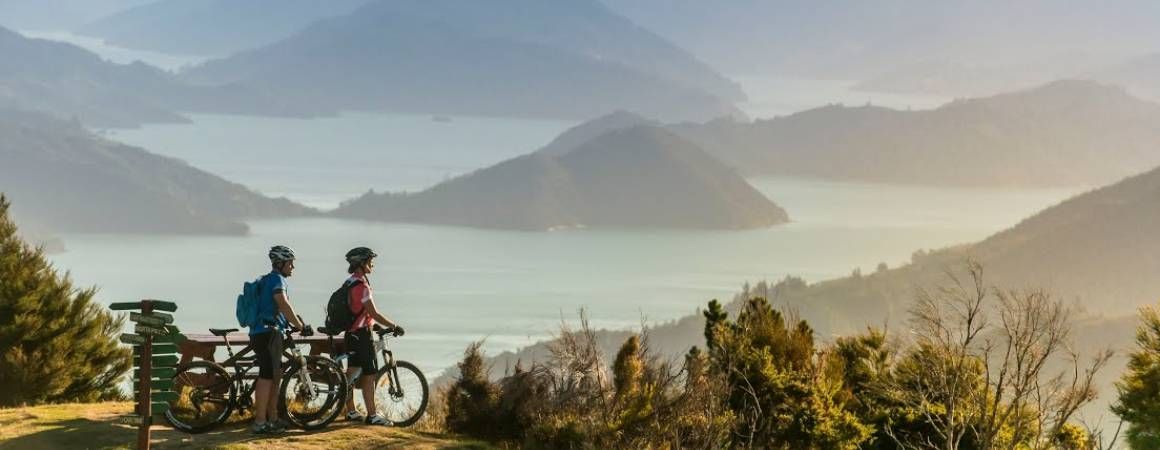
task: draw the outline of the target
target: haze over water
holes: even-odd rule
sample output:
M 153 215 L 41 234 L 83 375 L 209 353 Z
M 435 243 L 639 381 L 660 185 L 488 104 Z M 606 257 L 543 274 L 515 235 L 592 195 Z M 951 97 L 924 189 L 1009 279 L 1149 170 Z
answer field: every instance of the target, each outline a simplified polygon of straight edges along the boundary
M 658 231 L 594 230 L 531 233 L 417 225 L 368 223 L 324 218 L 251 222 L 252 234 L 245 237 L 211 237 L 62 235 L 70 251 L 51 256 L 58 267 L 69 270 L 80 285 L 99 285 L 101 302 L 160 297 L 180 302 L 179 326 L 188 331 L 234 326 L 233 306 L 242 281 L 266 271 L 265 250 L 275 242 L 294 246 L 301 258 L 291 282 L 291 299 L 309 323 L 322 323 L 324 301 L 345 276 L 342 255 L 350 246 L 369 245 L 383 255 L 372 278 L 380 305 L 409 330 L 406 338 L 398 341 L 401 358 L 415 361 L 432 374 L 454 363 L 467 343 L 486 336 L 489 352 L 512 350 L 548 337 L 561 319 L 574 320 L 579 307 L 587 308 L 596 326 L 619 329 L 636 327 L 642 318 L 654 324 L 692 313 L 712 298 L 729 298 L 745 281 L 776 280 L 792 274 L 816 281 L 849 274 L 856 266 L 870 272 L 880 261 L 894 266 L 906 262 L 913 250 L 978 240 L 1074 193 L 1063 190 L 1012 191 L 921 188 L 766 178 L 754 183 L 790 211 L 796 221 L 783 227 L 746 231 Z
M 574 320 L 580 307 L 587 308 L 596 327 L 621 328 L 638 327 L 642 318 L 652 325 L 689 314 L 713 298 L 729 299 L 744 283 L 796 275 L 815 281 L 846 275 L 857 267 L 870 272 L 881 261 L 893 267 L 908 261 L 912 251 L 979 240 L 1079 191 L 1073 190 L 991 190 L 913 187 L 794 179 L 754 179 L 753 185 L 788 210 L 793 222 L 783 227 L 746 231 L 677 231 L 593 230 L 533 233 L 404 224 L 383 224 L 322 218 L 251 222 L 251 234 L 245 237 L 61 235 L 69 251 L 51 257 L 82 286 L 99 285 L 101 302 L 163 297 L 180 303 L 179 324 L 188 333 L 235 325 L 232 308 L 241 283 L 269 270 L 264 252 L 271 244 L 293 245 L 301 258 L 291 282 L 291 300 L 310 323 L 321 324 L 324 302 L 345 276 L 342 255 L 350 246 L 369 245 L 382 255 L 373 279 L 379 303 L 409 331 L 397 344 L 399 355 L 433 374 L 455 363 L 468 343 L 486 337 L 489 353 L 511 350 L 549 337 L 561 319 Z M 427 115 L 350 113 L 336 117 L 306 120 L 194 114 L 192 124 L 162 125 L 104 132 L 110 138 L 168 155 L 263 192 L 326 209 L 369 190 L 420 190 L 444 180 L 540 148 L 576 121 L 465 117 L 437 120 Z M 741 77 L 751 100 L 741 105 L 752 118 L 768 118 L 830 103 L 873 104 L 903 109 L 933 108 L 947 99 L 927 96 L 898 96 L 853 92 L 846 81 L 810 81 Z

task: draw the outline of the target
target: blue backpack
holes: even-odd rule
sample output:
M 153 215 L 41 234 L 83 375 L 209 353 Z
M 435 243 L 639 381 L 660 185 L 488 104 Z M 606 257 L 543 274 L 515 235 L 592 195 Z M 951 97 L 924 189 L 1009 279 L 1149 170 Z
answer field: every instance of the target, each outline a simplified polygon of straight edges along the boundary
M 246 327 L 252 327 L 258 324 L 258 304 L 260 296 L 260 287 L 266 276 L 262 276 L 252 281 L 244 282 L 242 292 L 237 298 L 236 309 L 236 316 L 239 326 Z

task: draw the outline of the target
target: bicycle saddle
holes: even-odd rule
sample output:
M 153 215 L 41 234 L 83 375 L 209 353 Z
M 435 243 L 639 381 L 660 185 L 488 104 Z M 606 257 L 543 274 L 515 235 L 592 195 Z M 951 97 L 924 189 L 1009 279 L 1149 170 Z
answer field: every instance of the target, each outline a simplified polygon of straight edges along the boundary
M 215 329 L 211 328 L 209 330 L 211 334 L 221 337 L 225 336 L 230 333 L 240 331 L 236 328 L 226 329 Z
M 318 332 L 328 336 L 335 336 L 343 333 L 343 330 L 332 329 L 325 327 L 319 327 L 314 330 Z

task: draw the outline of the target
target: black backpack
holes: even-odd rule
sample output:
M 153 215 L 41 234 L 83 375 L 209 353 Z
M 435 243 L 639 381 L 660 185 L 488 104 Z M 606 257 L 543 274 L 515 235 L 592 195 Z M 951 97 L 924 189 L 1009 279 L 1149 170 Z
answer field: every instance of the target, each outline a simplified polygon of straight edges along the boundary
M 363 282 L 359 280 L 352 282 L 348 280 L 332 294 L 327 304 L 326 311 L 325 327 L 332 330 L 348 331 L 353 324 L 356 318 L 350 307 L 349 300 L 350 290 Z

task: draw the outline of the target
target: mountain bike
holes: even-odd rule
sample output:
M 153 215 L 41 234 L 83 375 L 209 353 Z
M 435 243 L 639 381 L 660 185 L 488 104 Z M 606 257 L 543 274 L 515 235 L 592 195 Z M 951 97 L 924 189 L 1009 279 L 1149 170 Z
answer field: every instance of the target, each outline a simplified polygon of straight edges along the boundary
M 427 408 L 429 397 L 429 386 L 423 373 L 412 363 L 395 359 L 394 354 L 389 348 L 387 340 L 388 336 L 393 337 L 394 329 L 374 325 L 372 331 L 379 337 L 374 344 L 375 352 L 380 355 L 383 363 L 376 374 L 376 408 L 381 416 L 394 426 L 404 427 L 412 425 L 420 419 Z M 332 330 L 321 326 L 317 331 L 327 335 L 334 362 L 340 366 L 351 357 L 350 349 L 336 356 L 334 337 L 344 330 Z M 345 385 L 347 391 L 346 395 L 354 395 L 355 385 L 362 374 L 360 369 L 347 379 Z
M 211 334 L 224 338 L 229 358 L 220 364 L 212 361 L 194 361 L 180 365 L 174 376 L 174 390 L 180 394 L 165 414 L 167 421 L 176 429 L 191 433 L 205 432 L 227 421 L 234 411 L 244 412 L 253 408 L 253 396 L 257 374 L 250 371 L 256 366 L 252 348 L 248 345 L 235 355 L 227 335 L 239 329 L 210 329 Z M 294 426 L 307 430 L 319 429 L 331 423 L 342 411 L 348 391 L 343 370 L 334 360 L 324 357 L 303 355 L 294 342 L 293 335 L 302 331 L 291 327 L 284 330 L 284 355 L 290 364 L 284 364 L 279 391 L 280 398 L 279 407 L 280 416 Z

